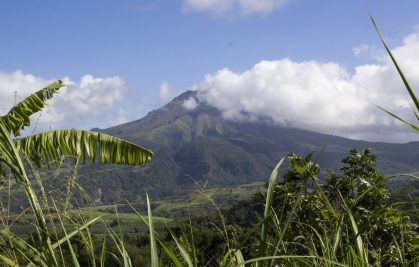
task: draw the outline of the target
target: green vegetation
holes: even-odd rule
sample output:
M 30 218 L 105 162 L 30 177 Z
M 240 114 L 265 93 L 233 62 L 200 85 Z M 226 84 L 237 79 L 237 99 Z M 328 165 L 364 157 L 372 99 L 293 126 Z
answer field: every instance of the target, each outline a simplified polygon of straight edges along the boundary
M 92 163 L 97 159 L 103 163 L 134 164 L 145 164 L 152 156 L 152 152 L 132 143 L 104 134 L 79 130 L 62 130 L 50 131 L 14 140 L 13 137 L 19 136 L 22 129 L 30 124 L 30 116 L 39 111 L 45 106 L 45 101 L 53 97 L 64 85 L 62 81 L 57 81 L 31 95 L 16 105 L 5 115 L 0 117 L 0 173 L 3 179 L 13 176 L 18 184 L 22 186 L 34 217 L 35 223 L 34 227 L 38 248 L 12 233 L 6 223 L 0 233 L 3 239 L 2 246 L 6 248 L 0 257 L 3 262 L 10 265 L 16 265 L 20 261 L 39 266 L 61 266 L 60 262 L 55 252 L 63 243 L 67 243 L 71 249 L 70 238 L 77 234 L 82 234 L 82 230 L 97 221 L 100 217 L 94 218 L 79 226 L 77 230 L 68 233 L 59 214 L 58 219 L 63 227 L 64 236 L 59 237 L 55 229 L 49 229 L 47 222 L 49 221 L 54 224 L 53 218 L 49 212 L 49 217 L 45 210 L 53 209 L 60 211 L 54 199 L 49 199 L 43 187 L 38 173 L 33 163 L 39 168 L 61 159 L 66 155 L 76 156 L 77 162 L 86 162 Z M 31 173 L 41 192 L 41 198 L 39 199 L 33 185 L 29 179 Z M 72 189 L 73 184 L 70 180 L 68 194 Z M 52 240 L 53 235 L 57 240 L 55 244 Z
M 181 222 L 171 222 L 167 229 L 156 230 L 153 226 L 149 231 L 157 243 L 156 254 L 138 264 L 145 265 L 158 261 L 161 266 L 238 266 L 242 263 L 258 266 L 391 266 L 414 266 L 418 264 L 419 246 L 418 226 L 410 220 L 408 214 L 417 211 L 405 208 L 410 202 L 391 203 L 390 194 L 384 183 L 385 179 L 375 167 L 375 157 L 369 149 L 361 152 L 352 149 L 349 155 L 341 161 L 343 165 L 337 173 L 329 173 L 325 184 L 319 184 L 320 166 L 311 160 L 311 155 L 303 157 L 293 154 L 289 154 L 290 168 L 282 176 L 281 180 L 277 183 L 277 176 L 282 160 L 272 173 L 267 192 L 254 195 L 251 199 L 241 201 L 228 210 L 222 209 L 213 203 L 216 212 L 208 216 L 191 216 Z M 141 216 L 138 221 L 149 227 L 148 220 Z M 150 246 L 138 246 L 133 255 Z M 150 204 L 147 209 L 150 213 Z
M 195 181 L 201 193 L 189 196 L 190 207 L 209 201 L 216 211 L 207 216 L 187 214 L 187 219 L 176 221 L 152 215 L 159 208 L 165 210 L 184 208 L 177 203 L 153 205 L 146 193 L 145 209 L 148 215 L 140 215 L 135 204 L 74 208 L 84 196 L 83 190 L 77 191 L 77 164 L 95 162 L 130 165 L 143 165 L 151 159 L 152 152 L 127 141 L 101 133 L 78 130 L 65 130 L 51 131 L 18 139 L 22 129 L 30 124 L 29 116 L 41 110 L 45 104 L 64 84 L 58 80 L 20 102 L 7 114 L 0 117 L 0 172 L 4 188 L 11 192 L 11 177 L 15 178 L 16 191 L 25 194 L 29 209 L 21 214 L 11 213 L 9 208 L 3 210 L 0 234 L 0 261 L 7 266 L 205 266 L 412 266 L 419 265 L 419 242 L 416 201 L 407 200 L 392 202 L 385 178 L 376 168 L 376 157 L 369 149 L 361 151 L 354 149 L 343 159 L 338 172 L 321 171 L 319 162 L 313 159 L 313 154 L 303 157 L 293 153 L 288 154 L 289 166 L 278 181 L 284 158 L 280 160 L 272 172 L 265 192 L 241 201 L 229 208 L 219 206 L 214 199 L 226 199 L 234 190 L 207 189 L 200 181 Z M 242 144 L 236 150 L 226 151 L 222 149 L 225 141 L 203 141 L 204 147 L 177 147 L 176 158 L 186 160 L 203 155 L 198 165 L 184 166 L 193 175 L 199 176 L 204 169 L 214 177 L 220 177 L 223 169 L 210 169 L 207 162 L 228 163 L 224 168 L 240 176 L 246 176 L 244 169 L 260 172 L 256 165 L 247 164 L 249 158 L 239 158 L 237 167 L 230 159 L 235 152 L 245 150 L 251 154 L 259 154 L 262 150 L 275 155 L 268 145 L 258 149 L 251 148 L 261 140 L 250 138 L 254 143 L 247 143 L 242 138 L 231 138 L 229 142 Z M 172 140 L 165 135 L 163 129 L 155 130 L 151 136 L 175 143 L 186 138 L 190 141 L 205 134 L 216 135 L 229 130 L 205 117 L 197 116 L 197 128 L 190 132 L 183 126 L 189 122 L 188 118 L 177 122 L 184 131 Z M 52 194 L 48 187 L 44 186 L 41 168 L 59 166 L 72 159 L 64 158 L 70 155 L 75 159 L 75 170 L 68 178 L 62 195 Z M 418 111 L 418 100 L 380 34 L 381 39 L 401 76 Z M 249 193 L 250 184 L 235 191 L 239 199 Z M 418 127 L 390 112 L 385 111 L 418 131 Z M 181 181 L 191 178 L 183 174 L 176 177 Z M 217 157 L 209 157 L 206 150 L 212 150 Z M 208 125 L 216 127 L 216 132 L 209 132 Z M 263 162 L 264 157 L 259 155 L 257 160 Z M 417 179 L 417 175 L 409 174 L 410 178 Z M 322 174 L 327 178 L 320 180 Z
M 321 185 L 318 179 L 321 167 L 311 160 L 311 155 L 303 158 L 294 154 L 289 154 L 290 168 L 283 174 L 283 178 L 277 183 L 277 176 L 281 163 L 272 173 L 267 192 L 254 195 L 251 199 L 243 200 L 227 210 L 218 208 L 214 202 L 217 212 L 209 216 L 191 216 L 182 223 L 156 218 L 151 228 L 149 217 L 133 213 L 129 214 L 117 212 L 111 213 L 112 206 L 102 206 L 79 209 L 68 215 L 88 221 L 98 216 L 102 216 L 100 225 L 105 227 L 88 226 L 92 245 L 90 255 L 83 239 L 71 239 L 78 262 L 84 265 L 99 265 L 102 259 L 106 265 L 129 266 L 138 266 L 151 265 L 153 260 L 163 266 L 199 266 L 207 264 L 225 266 L 234 266 L 241 262 L 260 265 L 299 266 L 303 265 L 334 266 L 400 265 L 417 264 L 418 247 L 417 226 L 411 222 L 407 214 L 414 210 L 405 210 L 405 202 L 394 205 L 389 202 L 389 193 L 384 184 L 385 179 L 375 168 L 375 158 L 369 150 L 361 152 L 354 150 L 343 161 L 343 166 L 338 173 L 329 173 L 325 184 Z M 208 195 L 204 189 L 199 195 L 210 203 L 215 190 L 210 189 Z M 149 245 L 150 239 L 145 234 L 148 230 L 156 241 L 154 248 Z M 151 211 L 151 205 L 148 200 L 148 205 L 141 209 Z M 64 228 L 73 230 L 73 228 L 67 223 Z M 103 243 L 105 248 L 103 258 L 101 254 Z M 165 228 L 161 221 L 169 226 Z M 154 251 L 152 258 L 150 252 Z

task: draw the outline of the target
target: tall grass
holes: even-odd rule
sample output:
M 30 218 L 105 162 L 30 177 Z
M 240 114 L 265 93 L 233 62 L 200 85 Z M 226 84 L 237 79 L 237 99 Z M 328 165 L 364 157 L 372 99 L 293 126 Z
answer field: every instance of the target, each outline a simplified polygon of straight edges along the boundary
M 218 259 L 218 266 L 370 266 L 385 266 L 390 265 L 416 266 L 419 257 L 411 257 L 407 262 L 407 253 L 403 248 L 412 245 L 403 239 L 403 234 L 409 232 L 402 227 L 406 224 L 400 224 L 400 238 L 392 237 L 395 239 L 393 243 L 399 256 L 395 257 L 390 255 L 391 251 L 378 251 L 381 255 L 376 255 L 377 251 L 370 243 L 364 230 L 359 230 L 362 222 L 359 212 L 355 207 L 372 189 L 360 193 L 356 199 L 345 197 L 338 191 L 338 198 L 330 198 L 330 192 L 324 192 L 324 186 L 318 185 L 318 190 L 314 193 L 318 198 L 318 203 L 322 203 L 320 210 L 325 213 L 319 216 L 322 220 L 309 222 L 305 222 L 300 213 L 303 208 L 310 208 L 305 206 L 310 193 L 306 192 L 307 180 L 298 191 L 297 195 L 293 197 L 292 205 L 275 206 L 273 199 L 278 193 L 275 189 L 277 185 L 276 178 L 282 159 L 270 176 L 265 201 L 265 205 L 261 220 L 252 228 L 247 229 L 243 234 L 244 238 L 251 236 L 256 236 L 256 242 L 252 244 L 254 251 L 251 256 L 242 253 L 246 245 L 238 243 L 235 247 L 225 244 L 225 255 Z M 161 246 L 170 258 L 173 265 L 178 267 L 180 262 L 186 266 L 206 266 L 205 262 L 198 263 L 192 260 L 196 258 L 194 250 L 188 249 L 178 240 L 188 238 L 182 233 L 178 236 L 168 227 L 172 241 L 163 240 L 155 230 L 150 227 L 150 236 L 157 236 Z M 196 248 L 192 234 L 187 242 L 191 247 Z M 371 212 L 371 216 L 380 216 L 380 210 Z M 307 178 L 311 177 L 314 173 L 305 173 Z M 306 229 L 300 234 L 297 229 Z M 150 217 L 150 204 L 147 211 Z M 141 220 L 150 226 L 146 219 Z M 371 227 L 382 227 L 379 225 L 371 225 Z M 158 248 L 153 247 L 157 254 Z M 383 210 L 383 216 L 387 216 Z M 392 260 L 387 260 L 391 256 Z

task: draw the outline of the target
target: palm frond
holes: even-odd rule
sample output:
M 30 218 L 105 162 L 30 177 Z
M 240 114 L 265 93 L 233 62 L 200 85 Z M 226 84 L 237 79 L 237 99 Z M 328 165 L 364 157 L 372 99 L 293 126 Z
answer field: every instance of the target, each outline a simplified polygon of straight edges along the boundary
M 20 131 L 25 127 L 30 125 L 30 121 L 29 117 L 33 114 L 37 112 L 42 110 L 45 106 L 47 100 L 53 97 L 53 96 L 61 87 L 66 86 L 62 80 L 57 80 L 44 88 L 27 97 L 16 105 L 4 116 L 0 117 L 0 120 L 7 129 L 16 136 L 20 136 Z
M 37 134 L 20 139 L 15 141 L 17 149 L 22 153 L 26 154 L 38 167 L 42 167 L 46 164 L 67 155 L 78 157 L 80 163 L 94 163 L 97 158 L 103 163 L 114 164 L 137 165 L 144 164 L 151 160 L 153 153 L 149 150 L 141 147 L 133 143 L 108 135 L 101 133 L 82 130 L 71 129 L 67 130 L 55 130 Z

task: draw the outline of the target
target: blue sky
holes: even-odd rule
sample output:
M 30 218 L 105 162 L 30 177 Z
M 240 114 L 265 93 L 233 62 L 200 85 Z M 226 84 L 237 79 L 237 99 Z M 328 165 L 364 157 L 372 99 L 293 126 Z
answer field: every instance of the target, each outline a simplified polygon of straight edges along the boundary
M 72 84 L 62 96 L 52 104 L 50 114 L 46 113 L 41 124 L 56 128 L 79 127 L 84 128 L 105 127 L 142 117 L 150 110 L 158 107 L 180 92 L 192 88 L 201 91 L 202 100 L 224 111 L 225 117 L 231 119 L 240 119 L 238 115 L 242 110 L 254 112 L 255 116 L 278 112 L 284 113 L 284 109 L 270 110 L 263 107 L 253 108 L 245 105 L 239 110 L 228 110 L 234 102 L 220 103 L 210 97 L 210 92 L 217 92 L 220 97 L 228 99 L 240 95 L 241 89 L 230 92 L 225 80 L 219 80 L 220 70 L 226 69 L 240 78 L 247 71 L 256 71 L 255 65 L 261 62 L 276 62 L 275 68 L 285 64 L 283 60 L 287 58 L 301 71 L 310 71 L 311 65 L 300 65 L 304 62 L 314 62 L 320 66 L 330 63 L 337 64 L 344 74 L 337 74 L 344 82 L 359 85 L 359 81 L 354 82 L 357 67 L 372 64 L 385 67 L 381 45 L 368 17 L 367 10 L 372 13 L 391 47 L 404 49 L 406 36 L 417 34 L 419 2 L 415 1 L 307 0 L 179 0 L 134 1 L 122 0 L 57 1 L 37 0 L 33 1 L 0 1 L 0 88 L 3 92 L 3 102 L 10 98 L 13 91 L 17 91 L 21 97 L 46 82 L 65 77 Z M 393 123 L 378 115 L 363 123 L 339 124 L 333 116 L 325 115 L 324 119 L 331 119 L 330 123 L 313 125 L 306 122 L 314 119 L 298 115 L 278 119 L 278 123 L 356 138 L 402 142 L 416 138 L 398 126 L 391 137 L 379 136 L 376 129 L 386 126 L 393 128 Z M 278 74 L 268 71 L 262 63 L 263 82 Z M 373 98 L 369 103 L 394 105 L 389 99 Z M 406 104 L 400 99 L 395 110 L 408 115 Z M 240 85 L 249 89 L 241 95 L 253 97 L 245 94 L 261 83 L 255 82 Z M 262 76 L 249 74 L 246 79 L 258 79 Z M 59 114 L 61 118 L 52 118 L 53 111 Z M 312 106 L 323 104 L 307 101 Z M 103 109 L 95 109 L 95 105 L 103 105 Z M 419 76 L 419 67 L 412 70 Z M 401 58 L 410 58 L 401 52 Z M 359 107 L 366 112 L 371 108 Z M 289 88 L 297 87 L 287 82 Z M 270 91 L 262 86 L 259 90 Z M 405 97 L 401 89 L 398 94 Z M 73 93 L 68 92 L 74 86 Z M 362 116 L 362 112 L 353 116 Z M 247 103 L 245 98 L 241 103 Z

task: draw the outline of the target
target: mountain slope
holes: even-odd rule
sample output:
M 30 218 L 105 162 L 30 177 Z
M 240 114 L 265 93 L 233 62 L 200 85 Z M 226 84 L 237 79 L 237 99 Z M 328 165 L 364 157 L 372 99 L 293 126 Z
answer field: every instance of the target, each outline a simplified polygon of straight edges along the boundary
M 102 202 L 112 202 L 127 198 L 132 200 L 141 199 L 146 189 L 150 194 L 165 197 L 180 193 L 187 188 L 193 187 L 196 182 L 211 187 L 236 185 L 257 181 L 265 181 L 277 161 L 289 153 L 305 154 L 316 151 L 315 158 L 324 147 L 324 151 L 319 160 L 323 170 L 337 170 L 340 162 L 351 148 L 364 149 L 372 147 L 378 158 L 378 165 L 384 172 L 413 171 L 419 169 L 419 141 L 406 144 L 394 144 L 359 141 L 297 129 L 285 128 L 262 122 L 256 123 L 227 121 L 222 118 L 219 111 L 202 103 L 194 110 L 185 109 L 182 104 L 185 100 L 197 96 L 195 92 L 189 91 L 182 94 L 163 107 L 151 112 L 142 119 L 99 131 L 123 138 L 150 148 L 154 151 L 155 157 L 147 167 L 103 166 L 83 167 L 82 176 L 89 176 L 87 185 L 93 191 L 100 187 L 102 193 L 100 197 Z

